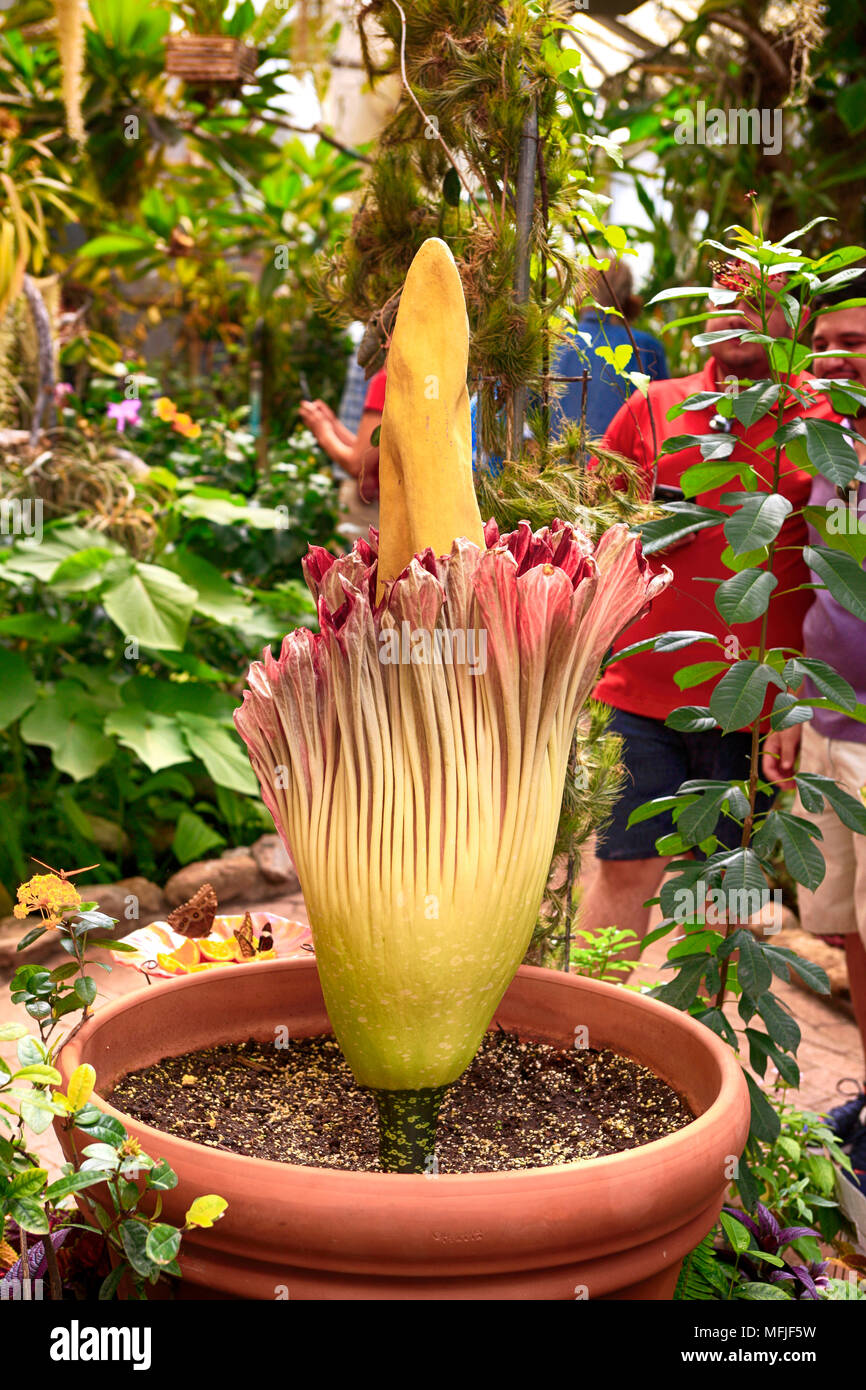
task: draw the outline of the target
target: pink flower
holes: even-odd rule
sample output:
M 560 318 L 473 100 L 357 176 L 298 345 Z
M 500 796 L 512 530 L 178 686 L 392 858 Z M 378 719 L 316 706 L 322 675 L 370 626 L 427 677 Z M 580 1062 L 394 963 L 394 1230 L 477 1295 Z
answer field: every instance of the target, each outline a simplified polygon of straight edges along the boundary
M 123 433 L 127 425 L 138 426 L 141 408 L 141 401 L 136 398 L 109 403 L 107 407 L 107 417 L 116 421 L 117 432 Z
M 69 383 L 60 381 L 55 384 L 54 393 L 54 399 L 55 405 L 59 408 L 63 406 L 67 397 L 73 394 L 73 386 Z

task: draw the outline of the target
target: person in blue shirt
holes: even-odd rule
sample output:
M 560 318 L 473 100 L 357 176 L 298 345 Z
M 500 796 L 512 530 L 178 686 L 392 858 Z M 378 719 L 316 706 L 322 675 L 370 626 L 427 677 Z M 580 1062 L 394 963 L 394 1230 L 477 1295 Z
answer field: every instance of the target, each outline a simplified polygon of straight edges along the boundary
M 592 272 L 587 292 L 601 308 L 590 307 L 581 311 L 579 318 L 580 337 L 561 347 L 555 359 L 554 375 L 580 377 L 585 370 L 588 374 L 585 421 L 588 435 L 600 438 L 634 388 L 628 380 L 617 373 L 595 350 L 599 347 L 614 349 L 622 345 L 632 346 L 623 318 L 604 311 L 605 307 L 618 307 L 629 324 L 640 312 L 641 302 L 633 293 L 631 271 L 627 265 L 616 260 L 604 274 Z M 625 370 L 644 373 L 654 380 L 668 379 L 669 375 L 664 349 L 659 341 L 648 332 L 632 329 L 632 334 L 639 350 L 640 362 L 633 350 Z M 560 420 L 581 421 L 584 388 L 582 381 L 565 382 L 562 391 L 552 403 L 552 430 L 558 433 Z

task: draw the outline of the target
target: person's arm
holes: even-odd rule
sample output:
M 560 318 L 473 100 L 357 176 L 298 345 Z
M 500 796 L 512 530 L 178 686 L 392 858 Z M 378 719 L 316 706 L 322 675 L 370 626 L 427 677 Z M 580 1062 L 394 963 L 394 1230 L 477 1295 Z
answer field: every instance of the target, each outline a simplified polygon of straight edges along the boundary
M 323 401 L 301 402 L 300 411 L 301 418 L 330 458 L 355 478 L 360 475 L 371 446 L 372 432 L 381 421 L 381 412 L 364 410 L 357 435 L 343 427 Z

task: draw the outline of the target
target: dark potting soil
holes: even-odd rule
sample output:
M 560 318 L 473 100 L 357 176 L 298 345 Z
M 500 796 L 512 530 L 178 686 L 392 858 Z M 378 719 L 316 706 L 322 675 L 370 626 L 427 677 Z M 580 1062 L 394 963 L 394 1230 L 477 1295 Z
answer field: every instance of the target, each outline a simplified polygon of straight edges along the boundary
M 489 1033 L 468 1071 L 450 1089 L 442 1106 L 437 1139 L 438 1172 L 484 1172 L 553 1165 L 604 1156 L 636 1147 L 677 1131 L 695 1118 L 684 1099 L 648 1069 L 607 1050 L 561 1049 L 501 1031 Z M 358 1087 L 334 1037 L 292 1040 L 283 1048 L 251 1041 L 220 1046 L 167 1059 L 121 1079 L 108 1098 L 117 1109 L 157 1129 L 199 1143 L 268 1160 L 359 1171 L 378 1169 L 378 1124 L 374 1093 Z

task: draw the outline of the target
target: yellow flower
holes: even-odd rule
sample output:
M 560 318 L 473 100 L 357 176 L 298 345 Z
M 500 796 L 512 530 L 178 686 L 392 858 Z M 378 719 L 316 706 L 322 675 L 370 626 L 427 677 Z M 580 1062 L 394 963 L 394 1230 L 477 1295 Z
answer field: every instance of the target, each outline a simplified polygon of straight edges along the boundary
M 177 415 L 177 407 L 168 397 L 159 397 L 155 404 L 155 411 L 158 418 L 163 421 L 174 421 Z
M 80 907 L 82 900 L 74 884 L 56 874 L 44 874 L 35 876 L 21 885 L 18 890 L 18 902 L 12 911 L 17 918 L 26 918 L 32 911 L 41 911 L 45 919 L 43 924 L 48 927 L 53 927 L 59 924 L 65 912 Z

